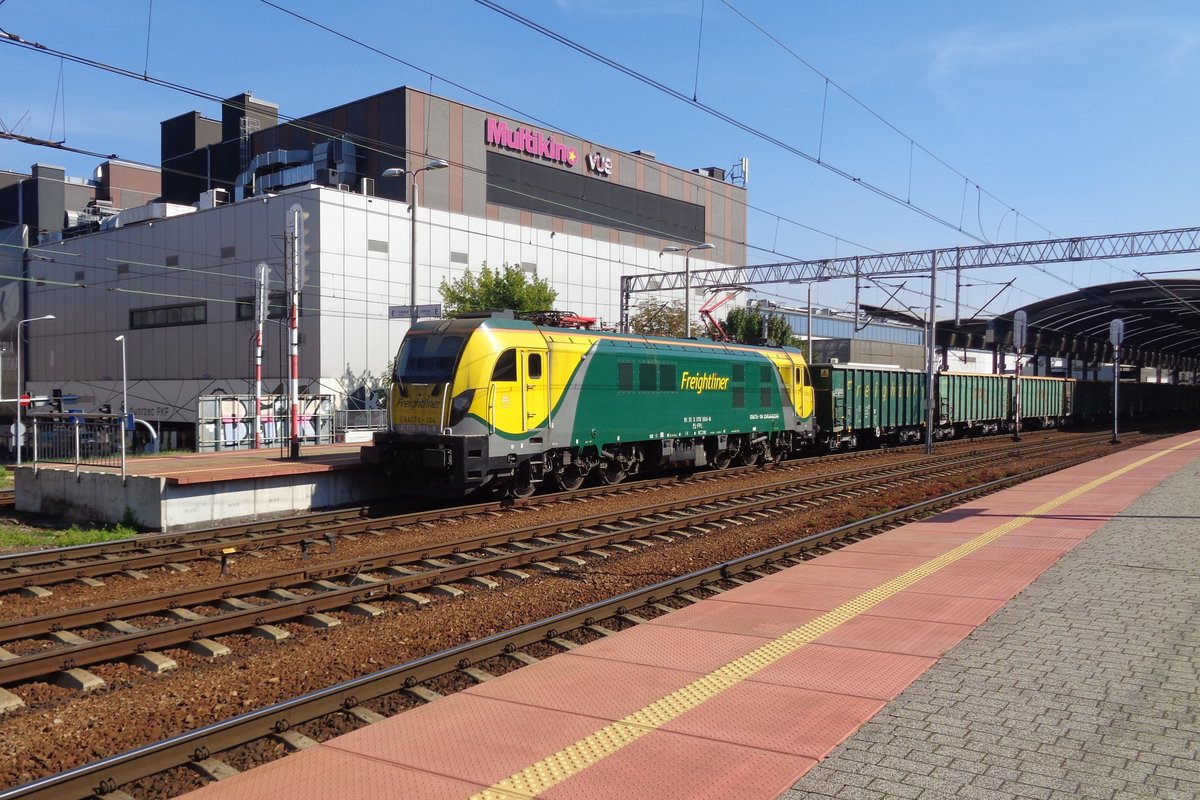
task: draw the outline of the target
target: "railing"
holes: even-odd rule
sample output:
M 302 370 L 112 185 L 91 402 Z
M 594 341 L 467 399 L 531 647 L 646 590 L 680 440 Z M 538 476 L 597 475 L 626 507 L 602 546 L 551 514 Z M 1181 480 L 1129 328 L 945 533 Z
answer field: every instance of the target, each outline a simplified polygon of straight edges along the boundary
M 290 439 L 290 407 L 287 397 L 280 395 L 263 395 L 257 435 L 254 410 L 256 402 L 255 395 L 211 395 L 198 398 L 197 433 L 196 440 L 198 453 L 230 449 L 252 449 L 257 447 L 286 447 Z M 331 395 L 301 395 L 299 402 L 299 437 L 302 444 L 327 444 L 334 442 L 334 421 Z
M 357 442 L 370 442 L 373 431 L 384 430 L 388 428 L 387 409 L 348 409 L 334 412 L 334 421 L 335 441 Z
M 30 414 L 27 419 L 31 424 L 31 442 L 32 458 L 35 469 L 39 463 L 59 463 L 74 464 L 77 472 L 82 464 L 123 469 L 124 464 L 123 431 L 125 416 L 109 414 L 51 413 L 47 414 Z

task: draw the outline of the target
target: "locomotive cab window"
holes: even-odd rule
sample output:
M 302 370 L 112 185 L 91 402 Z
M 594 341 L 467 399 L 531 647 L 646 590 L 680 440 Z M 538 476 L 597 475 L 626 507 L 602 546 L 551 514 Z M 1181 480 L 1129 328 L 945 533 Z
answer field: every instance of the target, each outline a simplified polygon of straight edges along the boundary
M 539 353 L 531 353 L 528 355 L 527 368 L 527 377 L 531 379 L 540 379 L 542 376 L 542 355 Z
M 450 382 L 465 342 L 464 336 L 455 335 L 427 334 L 429 335 L 410 335 L 405 338 L 396 359 L 395 376 L 400 382 L 421 384 Z
M 501 353 L 497 360 L 496 364 L 493 371 L 491 380 L 494 382 L 513 382 L 517 380 L 517 370 L 516 349 L 508 349 Z

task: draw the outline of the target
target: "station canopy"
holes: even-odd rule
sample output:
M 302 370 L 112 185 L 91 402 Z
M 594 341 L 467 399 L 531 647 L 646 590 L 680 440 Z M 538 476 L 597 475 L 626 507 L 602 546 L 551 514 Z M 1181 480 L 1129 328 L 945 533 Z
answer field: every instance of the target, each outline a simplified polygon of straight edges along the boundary
M 992 319 L 937 320 L 936 342 L 939 347 L 1011 350 L 1014 314 L 1022 309 L 1027 316 L 1026 353 L 1041 356 L 1068 357 L 1091 364 L 1113 361 L 1109 327 L 1115 318 L 1125 322 L 1120 361 L 1127 364 L 1193 371 L 1200 367 L 1200 279 L 1137 281 L 1096 286 L 1024 306 Z M 900 319 L 922 324 L 910 316 L 877 309 L 866 309 L 873 316 Z

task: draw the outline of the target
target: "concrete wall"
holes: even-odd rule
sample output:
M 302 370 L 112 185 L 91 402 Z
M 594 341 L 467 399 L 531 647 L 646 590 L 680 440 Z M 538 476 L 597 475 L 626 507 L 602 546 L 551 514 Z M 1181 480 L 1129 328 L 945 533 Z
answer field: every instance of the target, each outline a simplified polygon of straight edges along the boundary
M 78 476 L 70 469 L 23 466 L 15 470 L 15 499 L 17 511 L 46 515 L 70 523 L 123 523 L 130 514 L 140 527 L 167 532 L 190 530 L 305 513 L 317 509 L 356 505 L 386 496 L 387 485 L 382 478 L 358 470 L 201 484 L 171 484 L 161 477 L 129 476 L 123 484 L 119 474 L 80 472 Z

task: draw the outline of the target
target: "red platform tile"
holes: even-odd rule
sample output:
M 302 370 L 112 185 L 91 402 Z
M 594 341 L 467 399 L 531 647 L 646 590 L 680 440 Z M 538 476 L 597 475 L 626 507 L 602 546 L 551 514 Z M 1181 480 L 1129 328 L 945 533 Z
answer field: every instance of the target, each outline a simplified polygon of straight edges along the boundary
M 739 602 L 702 602 L 653 619 L 650 624 L 721 632 L 774 639 L 820 616 L 824 610 L 787 606 L 777 603 L 766 604 Z
M 895 554 L 909 554 L 929 559 L 937 557 L 952 549 L 960 542 L 951 542 L 944 539 L 936 540 L 928 537 L 920 538 L 914 536 L 906 537 L 891 536 L 891 531 L 854 543 L 850 548 L 856 551 L 864 553 Z
M 1053 549 L 1020 547 L 1014 546 L 1001 546 L 1007 535 L 963 558 L 961 563 L 984 562 L 998 562 L 1008 564 L 1020 564 L 1038 568 L 1043 571 L 1061 558 L 1061 551 Z
M 896 570 L 885 570 L 832 566 L 824 566 L 819 558 L 771 575 L 769 579 L 774 582 L 814 584 L 864 589 L 871 588 L 890 580 L 900 573 Z
M 577 775 L 537 796 L 546 800 L 646 800 L 650 798 L 671 798 L 675 800 L 727 800 L 734 798 L 774 798 L 783 792 L 817 763 L 813 759 L 766 749 L 750 748 L 708 738 L 661 731 L 655 731 L 593 765 Z
M 862 616 L 850 620 L 816 641 L 822 644 L 838 647 L 846 647 L 923 656 L 938 657 L 967 636 L 975 628 L 971 626 L 913 620 L 899 620 L 873 616 Z
M 799 755 L 819 760 L 884 706 L 884 700 L 818 692 L 752 681 L 739 683 L 668 723 L 665 730 L 707 738 L 716 737 L 735 744 Z
M 913 585 L 912 590 L 926 594 L 1006 600 L 1014 596 L 1045 571 L 1043 566 L 997 561 L 975 560 L 969 561 L 965 559 L 948 566 Z
M 700 678 L 701 673 L 599 658 L 588 657 L 586 647 L 545 660 L 538 664 L 471 687 L 467 693 L 564 712 L 575 713 L 610 721 L 619 720 Z
M 815 558 L 811 563 L 818 566 L 830 566 L 887 571 L 897 575 L 924 564 L 929 558 L 918 554 L 910 553 L 881 553 L 862 550 L 855 545 Z
M 885 700 L 893 698 L 937 660 L 929 657 L 810 644 L 797 650 L 755 674 L 750 680 L 824 692 Z
M 368 726 L 328 742 L 321 746 L 381 762 L 430 772 L 466 782 L 489 786 L 591 734 L 605 724 L 603 720 L 502 701 L 462 692 L 412 710 L 381 724 Z
M 775 573 L 766 578 L 732 589 L 705 602 L 724 603 L 741 603 L 755 605 L 767 605 L 823 611 L 831 610 L 862 594 L 862 587 L 825 585 L 814 582 L 795 582 L 789 579 L 775 579 L 785 573 Z
M 190 800 L 217 798 L 224 800 L 391 800 L 410 800 L 417 797 L 426 800 L 461 800 L 478 792 L 485 787 L 418 770 L 408 769 L 321 746 L 297 753 L 181 796 Z
M 625 630 L 618 636 L 607 637 L 590 643 L 577 651 L 593 658 L 602 658 L 706 674 L 738 658 L 770 640 L 766 638 L 651 624 Z
M 871 608 L 867 613 L 874 616 L 974 626 L 980 625 L 1005 603 L 999 599 L 939 595 L 924 593 L 910 589 L 899 593 Z
M 1006 535 L 988 545 L 986 549 L 994 552 L 1009 549 L 1018 549 L 1041 550 L 1052 553 L 1062 554 L 1074 548 L 1082 539 L 1054 536 L 1045 536 L 1036 534 L 1030 535 L 1018 532 L 1014 532 Z

